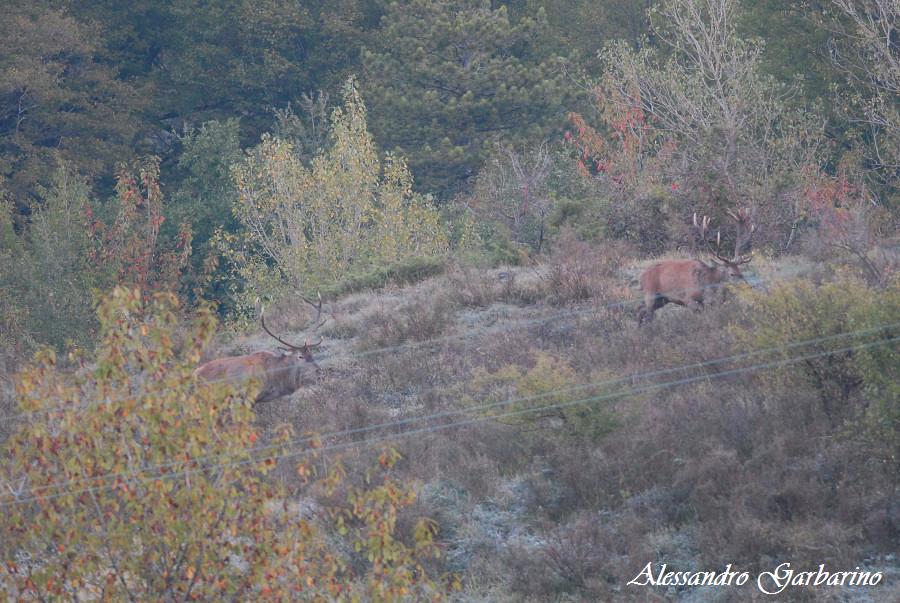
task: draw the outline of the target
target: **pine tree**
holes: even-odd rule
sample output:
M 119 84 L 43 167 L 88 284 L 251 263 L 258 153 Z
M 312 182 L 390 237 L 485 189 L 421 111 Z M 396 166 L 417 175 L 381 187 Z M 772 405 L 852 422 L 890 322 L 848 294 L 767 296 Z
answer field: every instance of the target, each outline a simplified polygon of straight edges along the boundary
M 364 89 L 372 109 L 372 128 L 383 146 L 407 157 L 419 186 L 446 199 L 479 169 L 495 138 L 542 138 L 563 121 L 568 95 L 560 60 L 544 51 L 543 41 L 549 30 L 544 10 L 539 9 L 534 16 L 511 20 L 505 5 L 495 9 L 482 0 L 415 0 L 391 3 L 374 38 L 378 43 L 362 53 L 366 76 Z

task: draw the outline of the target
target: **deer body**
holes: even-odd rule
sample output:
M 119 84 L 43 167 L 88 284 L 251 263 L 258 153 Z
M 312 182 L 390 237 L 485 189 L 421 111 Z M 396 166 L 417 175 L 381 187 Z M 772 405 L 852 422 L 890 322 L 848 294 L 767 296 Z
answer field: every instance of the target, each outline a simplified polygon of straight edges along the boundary
M 668 303 L 672 303 L 698 310 L 705 304 L 716 298 L 721 301 L 723 294 L 723 284 L 731 278 L 743 279 L 736 265 L 709 265 L 699 260 L 684 259 L 664 261 L 649 267 L 640 275 L 640 286 L 644 297 L 643 302 L 638 311 L 638 322 L 652 321 L 654 312 Z
M 261 351 L 245 355 L 214 359 L 198 367 L 194 372 L 195 377 L 207 381 L 224 381 L 245 382 L 252 379 L 259 380 L 261 387 L 254 402 L 265 402 L 290 394 L 313 382 L 320 370 L 312 355 L 312 349 L 321 344 L 322 339 L 312 345 L 308 341 L 299 346 L 287 342 L 270 331 L 266 325 L 263 310 L 260 315 L 261 324 L 264 331 L 285 347 L 279 348 L 279 352 Z M 325 322 L 318 323 L 322 310 L 322 301 L 320 295 L 319 304 L 315 304 L 301 296 L 303 300 L 317 310 L 315 331 Z
M 716 251 L 711 265 L 697 259 L 671 260 L 660 262 L 646 269 L 641 275 L 639 280 L 644 299 L 637 313 L 638 324 L 652 321 L 655 311 L 670 302 L 698 311 L 708 302 L 714 299 L 724 300 L 724 284 L 730 280 L 745 280 L 739 266 L 750 261 L 752 254 L 744 257 L 743 253 L 750 245 L 755 226 L 750 223 L 750 209 L 741 209 L 736 212 L 726 212 L 736 223 L 736 233 L 733 257 L 724 257 Z M 691 247 L 695 253 L 702 247 L 709 248 L 708 231 L 711 219 L 705 215 L 699 222 L 695 213 L 693 217 L 692 233 L 694 240 Z M 721 242 L 721 234 L 716 234 L 716 248 Z
M 245 355 L 215 359 L 200 366 L 194 373 L 197 377 L 207 381 L 231 381 L 239 383 L 255 379 L 259 380 L 261 387 L 254 402 L 265 402 L 290 394 L 304 386 L 313 383 L 319 368 L 310 354 L 306 358 L 300 353 L 283 351 L 279 353 L 262 351 Z

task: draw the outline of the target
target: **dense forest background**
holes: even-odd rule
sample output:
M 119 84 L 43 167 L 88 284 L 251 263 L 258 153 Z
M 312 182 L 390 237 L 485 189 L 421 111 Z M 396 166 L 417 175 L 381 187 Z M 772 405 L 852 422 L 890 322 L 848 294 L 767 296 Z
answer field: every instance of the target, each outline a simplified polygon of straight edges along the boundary
M 884 601 L 900 591 L 895 553 L 900 531 L 900 404 L 896 322 L 900 309 L 900 4 L 895 0 L 164 0 L 5 0 L 0 19 L 0 444 L 4 445 L 0 496 L 0 588 L 15 598 L 247 599 L 372 600 L 644 600 L 671 590 L 628 590 L 624 585 L 651 559 L 685 570 L 737 564 L 762 571 L 778 560 L 878 568 L 895 577 Z M 291 397 L 253 408 L 250 384 L 200 385 L 191 373 L 203 359 L 272 347 L 254 328 L 264 306 L 279 332 L 298 334 L 311 316 L 300 296 L 327 301 L 321 380 Z M 637 273 L 660 258 L 751 254 L 746 285 L 722 305 L 634 326 Z M 708 595 L 711 602 L 747 600 L 746 590 Z M 393 448 L 370 447 L 404 434 L 416 433 Z M 797 600 L 818 600 L 822 591 L 802 590 Z
M 727 19 L 703 3 L 603 2 L 478 2 L 344 0 L 327 4 L 296 2 L 9 2 L 5 8 L 0 67 L 0 183 L 4 207 L 3 322 L 19 345 L 89 341 L 92 288 L 106 289 L 130 270 L 134 279 L 168 279 L 190 298 L 219 301 L 229 313 L 249 276 L 216 237 L 242 237 L 250 228 L 234 210 L 242 197 L 235 170 L 267 135 L 291 145 L 293 157 L 306 166 L 332 143 L 331 114 L 349 84 L 367 111 L 365 136 L 410 166 L 413 191 L 430 195 L 446 220 L 461 224 L 467 215 L 482 225 L 482 243 L 513 262 L 517 245 L 543 252 L 550 228 L 577 221 L 585 236 L 632 239 L 645 252 L 658 252 L 678 242 L 667 221 L 682 221 L 692 211 L 711 213 L 748 204 L 758 206 L 771 249 L 781 253 L 792 248 L 801 228 L 823 220 L 809 211 L 810 190 L 851 186 L 882 214 L 882 231 L 897 216 L 897 37 L 890 2 L 727 2 Z M 124 260 L 123 252 L 145 260 L 115 267 L 97 258 Z M 127 208 L 142 187 L 140 208 Z

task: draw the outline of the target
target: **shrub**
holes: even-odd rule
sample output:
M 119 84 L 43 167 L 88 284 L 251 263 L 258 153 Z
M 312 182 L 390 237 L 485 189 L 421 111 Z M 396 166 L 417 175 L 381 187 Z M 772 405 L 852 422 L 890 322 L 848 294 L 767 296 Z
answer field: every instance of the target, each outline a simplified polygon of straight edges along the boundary
M 895 367 L 900 366 L 900 346 L 895 342 L 890 345 L 868 347 L 855 352 L 855 363 L 862 376 L 866 393 L 873 403 L 864 419 L 864 427 L 876 445 L 879 456 L 896 467 L 900 466 L 900 378 Z M 871 298 L 869 304 L 852 308 L 850 314 L 854 325 L 878 325 L 895 323 L 900 315 L 900 278 L 895 277 L 884 290 Z M 883 331 L 882 337 L 900 336 L 900 328 L 896 327 Z
M 349 550 L 364 551 L 364 560 L 353 569 L 344 548 L 326 540 L 311 519 L 291 515 L 285 490 L 266 476 L 276 467 L 289 431 L 283 429 L 263 458 L 252 449 L 257 436 L 251 404 L 255 386 L 197 382 L 191 373 L 216 327 L 210 311 L 202 311 L 188 338 L 177 337 L 177 305 L 171 294 L 160 294 L 145 302 L 140 291 L 119 288 L 98 309 L 102 338 L 96 357 L 73 375 L 56 368 L 53 352 L 39 353 L 35 365 L 21 373 L 17 388 L 22 411 L 35 414 L 7 441 L 3 479 L 19 487 L 1 495 L 5 510 L 0 526 L 0 580 L 9 596 L 24 601 L 69 597 L 144 600 L 200 599 L 283 600 L 302 595 L 314 600 L 353 598 L 392 600 L 408 595 L 423 599 L 437 599 L 442 591 L 428 577 L 419 559 L 434 553 L 434 524 L 420 521 L 410 546 L 394 535 L 397 511 L 410 504 L 414 493 L 387 473 L 397 458 L 386 451 L 379 460 L 380 469 L 370 472 L 364 486 L 333 502 L 336 538 L 350 537 Z M 333 493 L 343 479 L 333 463 L 317 487 Z M 300 477 L 308 477 L 317 466 L 314 457 L 296 467 Z
M 396 345 L 406 341 L 425 341 L 440 336 L 452 322 L 452 305 L 448 300 L 441 298 L 434 299 L 416 299 L 409 303 L 391 308 L 381 308 L 371 317 L 365 326 L 365 334 L 362 346 L 365 349 Z
M 544 287 L 547 298 L 556 304 L 591 299 L 595 299 L 600 303 L 608 299 L 612 291 L 617 288 L 618 282 L 621 278 L 619 274 L 628 245 L 618 241 L 609 241 L 598 244 L 592 244 L 579 240 L 571 229 L 564 229 L 562 234 L 554 246 L 548 265 L 548 273 L 545 279 Z
M 603 395 L 603 388 L 584 385 L 579 386 L 580 380 L 573 369 L 564 360 L 545 353 L 540 352 L 534 355 L 534 365 L 530 368 L 513 365 L 505 365 L 492 372 L 478 369 L 473 374 L 471 391 L 476 392 L 464 399 L 466 404 L 496 405 L 483 411 L 488 416 L 498 417 L 498 421 L 519 427 L 522 432 L 544 428 L 574 437 L 597 440 L 615 428 L 617 422 L 603 401 L 588 401 L 580 404 L 574 403 L 579 400 Z M 507 404 L 505 400 L 514 400 Z
M 234 209 L 244 232 L 240 236 L 225 234 L 220 237 L 220 247 L 231 262 L 239 283 L 244 289 L 242 305 L 249 308 L 257 296 L 280 297 L 286 290 L 298 288 L 308 291 L 340 281 L 348 273 L 364 274 L 372 269 L 418 257 L 441 256 L 449 250 L 449 231 L 429 198 L 413 192 L 411 176 L 403 159 L 389 155 L 382 162 L 366 125 L 366 109 L 351 79 L 344 88 L 345 106 L 333 111 L 331 123 L 332 146 L 305 166 L 289 144 L 267 135 L 234 171 L 239 197 Z
M 523 282 L 522 271 L 506 269 L 499 272 L 480 269 L 459 262 L 447 273 L 445 289 L 447 297 L 455 304 L 469 308 L 484 308 L 498 302 L 525 304 L 534 303 L 541 295 L 538 284 L 533 282 Z
M 844 277 L 817 287 L 808 281 L 798 280 L 778 285 L 769 291 L 750 292 L 743 295 L 745 318 L 742 325 L 731 328 L 739 343 L 757 348 L 781 346 L 780 357 L 815 354 L 823 355 L 773 371 L 771 375 L 784 386 L 798 378 L 819 392 L 822 409 L 833 426 L 851 418 L 870 436 L 884 458 L 897 459 L 897 447 L 900 442 L 900 398 L 898 392 L 900 380 L 890 367 L 896 365 L 899 345 L 895 342 L 873 345 L 856 350 L 845 350 L 851 346 L 871 344 L 899 336 L 899 327 L 880 328 L 896 322 L 900 305 L 900 284 L 896 279 L 883 289 L 872 288 L 856 278 Z M 864 331 L 844 337 L 828 339 L 798 348 L 783 347 L 795 342 L 855 332 Z
M 367 290 L 382 288 L 390 284 L 399 286 L 410 285 L 440 274 L 445 270 L 446 264 L 443 258 L 428 256 L 415 256 L 388 265 L 372 267 L 369 271 L 359 274 L 348 274 L 333 284 L 320 288 L 323 296 L 335 297 L 351 293 Z

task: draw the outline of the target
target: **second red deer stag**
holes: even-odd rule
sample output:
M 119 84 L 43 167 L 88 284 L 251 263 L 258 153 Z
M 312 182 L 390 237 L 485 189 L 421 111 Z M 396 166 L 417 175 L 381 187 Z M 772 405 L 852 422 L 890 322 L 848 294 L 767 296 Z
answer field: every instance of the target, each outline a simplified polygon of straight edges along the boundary
M 751 236 L 755 228 L 750 222 L 749 210 L 741 209 L 737 213 L 727 212 L 737 223 L 737 233 L 733 257 L 728 258 L 714 252 L 715 259 L 709 264 L 697 259 L 683 259 L 662 261 L 646 269 L 640 276 L 639 280 L 644 299 L 637 312 L 638 325 L 652 320 L 655 311 L 669 303 L 685 306 L 698 311 L 712 299 L 722 299 L 724 292 L 723 285 L 730 280 L 745 280 L 739 266 L 750 261 L 751 256 L 742 254 L 749 247 Z M 700 230 L 695 235 L 700 241 L 706 241 L 706 230 L 709 224 L 707 217 L 699 223 L 694 215 L 694 230 Z
M 207 362 L 196 369 L 195 376 L 209 382 L 224 381 L 245 382 L 255 378 L 260 382 L 260 388 L 254 402 L 266 402 L 292 393 L 304 386 L 314 382 L 320 368 L 313 358 L 312 351 L 321 344 L 322 339 L 312 345 L 307 340 L 303 345 L 298 346 L 287 342 L 270 331 L 264 321 L 264 309 L 260 315 L 261 324 L 264 331 L 285 347 L 280 347 L 278 352 L 261 351 L 245 355 L 221 358 Z M 325 322 L 319 323 L 322 307 L 322 301 L 320 296 L 318 304 L 314 304 L 306 298 L 302 298 L 317 310 L 315 321 L 317 330 Z

